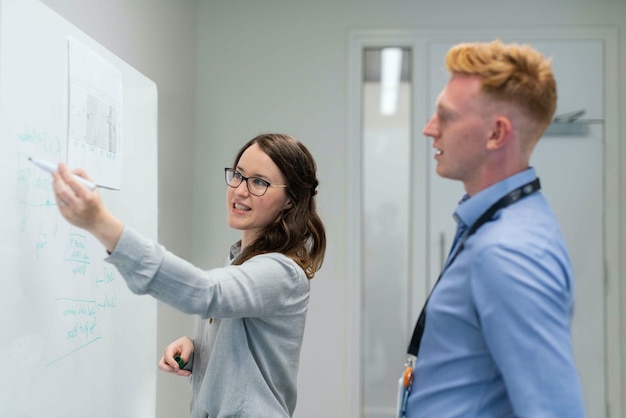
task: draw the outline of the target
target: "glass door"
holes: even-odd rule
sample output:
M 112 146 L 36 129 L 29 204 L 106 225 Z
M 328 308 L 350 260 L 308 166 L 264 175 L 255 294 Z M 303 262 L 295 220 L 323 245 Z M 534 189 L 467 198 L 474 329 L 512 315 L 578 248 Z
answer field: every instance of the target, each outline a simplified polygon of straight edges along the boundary
M 386 47 L 363 49 L 362 98 L 362 210 L 362 302 L 363 306 L 362 329 L 363 416 L 369 418 L 392 418 L 395 412 L 396 385 L 405 355 L 411 292 L 410 261 L 411 187 L 411 94 L 412 90 L 410 57 L 412 52 L 407 48 Z

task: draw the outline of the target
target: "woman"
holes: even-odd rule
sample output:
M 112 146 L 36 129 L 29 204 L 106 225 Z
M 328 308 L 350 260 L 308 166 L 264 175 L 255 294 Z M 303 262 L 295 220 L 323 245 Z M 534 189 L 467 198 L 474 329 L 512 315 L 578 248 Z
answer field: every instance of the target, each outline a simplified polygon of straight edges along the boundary
M 77 181 L 65 166 L 60 165 L 58 173 L 54 173 L 54 190 L 61 213 L 69 222 L 90 232 L 102 243 L 110 254 L 107 261 L 115 265 L 133 293 L 150 295 L 182 311 L 198 316 L 195 339 L 183 337 L 167 346 L 159 363 L 159 369 L 183 376 L 191 376 L 191 417 L 287 417 L 293 414 L 296 403 L 297 372 L 309 297 L 309 281 L 322 265 L 326 244 L 324 227 L 316 211 L 315 198 L 317 192 L 316 163 L 306 147 L 290 136 L 279 134 L 264 134 L 252 139 L 240 149 L 232 167 L 224 169 L 227 187 L 226 200 L 229 226 L 242 231 L 241 240 L 231 246 L 229 261 L 226 267 L 204 271 L 166 251 L 163 247 L 141 236 L 120 221 L 104 207 L 97 191 L 90 191 Z M 181 369 L 176 359 L 178 355 L 186 365 Z M 78 169 L 75 173 L 87 178 L 85 171 Z

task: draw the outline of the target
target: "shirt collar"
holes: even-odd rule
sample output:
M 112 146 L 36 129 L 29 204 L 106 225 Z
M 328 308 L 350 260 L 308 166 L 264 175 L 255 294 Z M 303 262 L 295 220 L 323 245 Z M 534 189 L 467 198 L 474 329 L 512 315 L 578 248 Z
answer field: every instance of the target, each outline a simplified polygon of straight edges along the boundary
M 536 177 L 535 169 L 531 167 L 519 173 L 518 173 L 490 186 L 471 197 L 467 193 L 459 203 L 453 215 L 454 219 L 458 222 L 462 222 L 467 226 L 473 225 L 482 214 L 491 206 L 501 198 L 514 190 L 535 179 Z
M 241 251 L 241 240 L 238 241 L 231 245 L 229 257 L 231 262 L 240 255 Z

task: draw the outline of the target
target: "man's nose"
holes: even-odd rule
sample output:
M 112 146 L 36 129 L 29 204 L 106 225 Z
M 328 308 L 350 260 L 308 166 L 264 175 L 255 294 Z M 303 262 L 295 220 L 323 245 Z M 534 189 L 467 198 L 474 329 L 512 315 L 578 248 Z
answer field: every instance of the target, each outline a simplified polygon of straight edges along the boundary
M 433 137 L 437 136 L 438 132 L 438 130 L 435 119 L 436 119 L 434 114 L 426 124 L 423 129 L 423 133 L 424 135 L 429 137 Z

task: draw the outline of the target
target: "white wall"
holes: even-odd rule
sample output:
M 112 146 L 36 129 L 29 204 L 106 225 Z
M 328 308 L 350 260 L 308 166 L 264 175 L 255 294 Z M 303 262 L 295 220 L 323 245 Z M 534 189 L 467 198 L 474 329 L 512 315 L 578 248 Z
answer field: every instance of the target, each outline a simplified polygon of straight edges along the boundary
M 195 23 L 196 2 L 191 0 L 170 1 L 166 0 L 43 0 L 43 2 L 98 42 L 155 82 L 158 88 L 159 204 L 159 239 L 169 249 L 184 257 L 191 257 L 191 193 L 194 127 L 196 38 Z M 186 380 L 162 373 L 157 373 L 157 409 L 159 418 L 184 417 L 188 409 L 188 386 Z M 160 303 L 158 309 L 158 332 L 156 349 L 159 357 L 164 346 L 175 338 L 192 332 L 191 319 Z
M 294 134 L 310 147 L 318 162 L 321 182 L 318 201 L 327 229 L 330 244 L 325 265 L 313 280 L 310 310 L 302 356 L 298 405 L 295 412 L 298 417 L 350 417 L 353 412 L 350 408 L 350 391 L 357 383 L 349 376 L 348 361 L 351 355 L 348 339 L 351 321 L 348 304 L 352 296 L 348 276 L 348 247 L 354 244 L 347 235 L 347 199 L 354 184 L 347 184 L 348 38 L 351 30 L 376 29 L 396 30 L 491 25 L 497 26 L 604 25 L 620 25 L 621 45 L 625 45 L 626 3 L 616 0 L 579 0 L 475 1 L 451 0 L 435 2 L 428 0 L 321 0 L 308 2 L 281 0 L 241 0 L 230 2 L 198 1 L 198 76 L 197 136 L 194 195 L 194 261 L 208 265 L 220 264 L 228 244 L 238 236 L 225 226 L 224 193 L 220 169 L 231 161 L 237 148 L 245 141 L 261 131 L 284 131 Z M 615 203 L 626 209 L 626 196 L 615 196 Z M 626 81 L 621 79 L 621 97 L 624 104 Z M 621 278 L 626 281 L 626 262 L 622 261 Z M 626 242 L 626 223 L 622 222 L 622 242 Z M 626 138 L 622 136 L 622 155 L 626 157 Z M 626 67 L 622 56 L 620 73 L 625 73 Z M 626 185 L 626 172 L 622 171 L 622 182 Z M 626 118 L 626 110 L 622 109 L 620 115 Z

